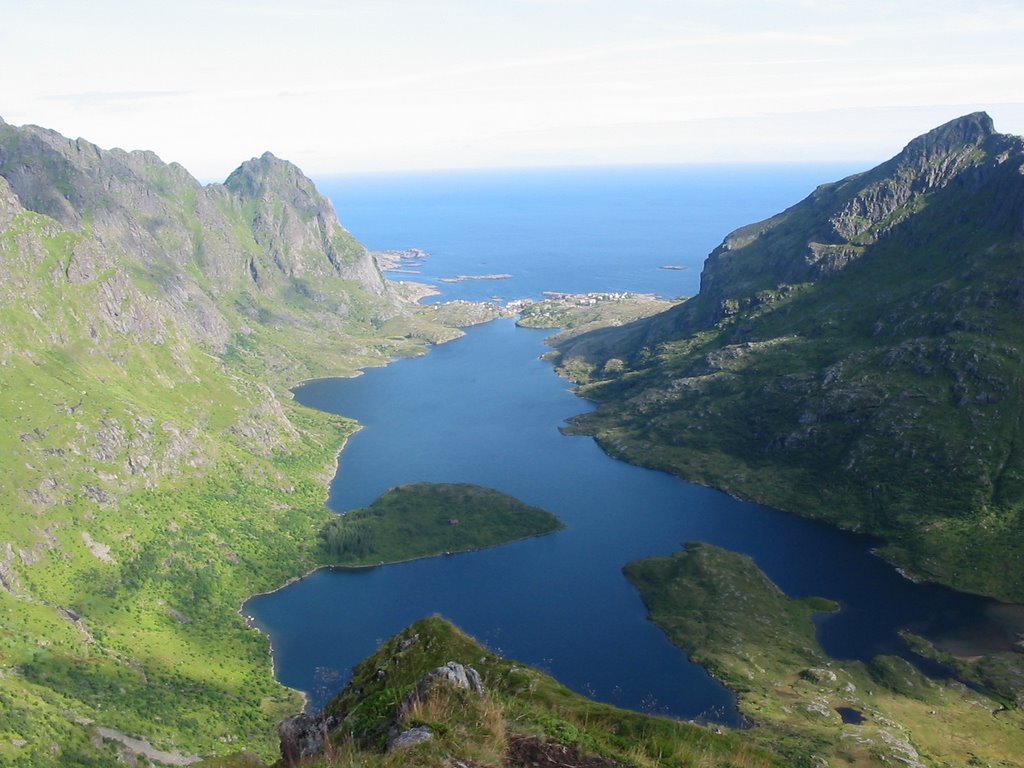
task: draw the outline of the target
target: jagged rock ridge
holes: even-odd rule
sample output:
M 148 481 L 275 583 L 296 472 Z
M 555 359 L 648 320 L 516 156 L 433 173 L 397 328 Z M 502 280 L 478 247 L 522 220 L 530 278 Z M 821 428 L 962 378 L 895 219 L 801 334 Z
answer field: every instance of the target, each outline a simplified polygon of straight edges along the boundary
M 223 185 L 241 201 L 246 211 L 252 210 L 251 223 L 256 241 L 270 257 L 274 267 L 287 276 L 306 276 L 323 277 L 335 274 L 354 280 L 378 294 L 385 293 L 386 287 L 379 270 L 364 248 L 339 224 L 332 204 L 317 191 L 313 183 L 294 165 L 267 152 L 260 157 L 245 162 L 228 177 Z M 250 261 L 249 268 L 254 280 L 259 283 L 264 275 L 255 261 Z
M 269 154 L 242 164 L 224 184 L 201 185 L 179 165 L 163 163 L 153 152 L 109 150 L 35 126 L 17 127 L 0 123 L 0 311 L 6 320 L 0 338 L 0 363 L 37 365 L 48 356 L 72 355 L 86 381 L 97 367 L 113 365 L 125 372 L 137 365 L 148 368 L 155 381 L 174 387 L 198 379 L 205 364 L 197 351 L 253 368 L 272 367 L 288 383 L 375 352 L 364 344 L 353 350 L 351 338 L 380 335 L 377 326 L 410 310 L 384 280 L 371 254 L 340 226 L 332 206 L 298 168 Z M 102 462 L 123 456 L 126 476 L 137 476 L 152 485 L 163 475 L 201 464 L 202 428 L 192 423 L 158 422 L 142 408 L 129 408 L 129 414 L 109 414 L 99 428 L 74 427 L 91 439 L 23 442 L 25 450 L 76 452 Z M 251 405 L 226 431 L 259 455 L 267 455 L 297 436 L 270 387 L 246 387 L 241 399 Z M 123 480 L 102 479 L 68 486 L 52 473 L 43 473 L 10 491 L 34 506 L 48 507 L 79 492 L 108 502 L 126 486 Z M 69 413 L 63 419 L 69 426 L 81 421 Z M 26 465 L 37 471 L 42 462 L 29 460 Z M 121 474 L 104 470 L 107 479 Z
M 305 281 L 334 277 L 351 280 L 357 288 L 382 296 L 388 289 L 371 255 L 341 227 L 331 205 L 296 167 L 269 154 L 242 164 L 223 185 L 201 185 L 178 164 L 165 164 L 152 152 L 104 150 L 82 139 L 70 140 L 53 131 L 30 126 L 18 128 L 0 125 L 0 173 L 24 208 L 56 220 L 67 229 L 85 236 L 73 251 L 66 271 L 80 281 L 88 281 L 107 271 L 143 270 L 172 314 L 217 348 L 225 346 L 231 323 L 218 299 L 235 290 L 278 297 L 296 289 L 316 294 L 318 286 Z M 112 301 L 128 300 L 129 286 L 115 285 Z

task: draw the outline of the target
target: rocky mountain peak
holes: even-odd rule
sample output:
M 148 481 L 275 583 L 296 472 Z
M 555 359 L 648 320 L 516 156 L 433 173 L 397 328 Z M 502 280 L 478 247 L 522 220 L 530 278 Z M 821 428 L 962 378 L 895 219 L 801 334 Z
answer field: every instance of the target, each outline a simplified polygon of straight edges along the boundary
M 318 192 L 314 183 L 293 163 L 278 158 L 269 151 L 242 163 L 226 180 L 224 186 L 244 207 L 256 241 L 269 257 L 269 261 L 252 260 L 249 268 L 253 281 L 263 287 L 274 272 L 290 278 L 337 275 L 358 281 L 374 293 L 381 294 L 386 291 L 385 282 L 373 258 L 339 223 L 332 203 Z
M 996 133 L 991 117 L 986 112 L 975 112 L 952 120 L 912 140 L 904 149 L 901 156 L 931 156 L 944 155 L 964 146 L 979 146 Z
M 910 141 L 900 153 L 874 169 L 818 188 L 808 198 L 766 221 L 740 228 L 726 237 L 722 245 L 709 256 L 702 273 L 700 302 L 689 308 L 704 306 L 703 321 L 716 322 L 731 311 L 727 305 L 747 301 L 761 290 L 776 291 L 780 286 L 810 283 L 833 276 L 859 260 L 878 242 L 907 229 L 921 211 L 963 188 L 980 192 L 1006 187 L 1003 202 L 975 213 L 973 227 L 1020 226 L 1016 205 L 1018 185 L 1006 174 L 1006 166 L 1018 167 L 1024 159 L 1024 147 L 1018 138 L 996 133 L 990 116 L 982 111 L 957 118 Z M 920 240 L 931 237 L 932 229 L 923 229 L 915 235 Z M 1004 162 L 1017 157 L 1017 164 Z
M 320 208 L 325 201 L 318 193 L 313 182 L 296 166 L 291 162 L 278 158 L 269 151 L 242 163 L 225 181 L 225 186 L 234 194 L 244 199 L 265 199 L 269 195 L 280 196 L 290 203 L 302 209 Z
M 910 141 L 902 152 L 877 167 L 819 187 L 809 197 L 777 215 L 735 231 L 707 258 L 698 297 L 640 323 L 577 337 L 559 349 L 564 369 L 601 371 L 583 395 L 601 402 L 595 416 L 584 416 L 615 453 L 773 505 L 888 537 L 892 559 L 959 587 L 1021 600 L 1024 578 L 1005 564 L 1021 559 L 1024 459 L 1015 447 L 1021 443 L 1022 313 L 1024 306 L 1024 138 L 996 133 L 988 115 L 979 112 L 956 119 Z

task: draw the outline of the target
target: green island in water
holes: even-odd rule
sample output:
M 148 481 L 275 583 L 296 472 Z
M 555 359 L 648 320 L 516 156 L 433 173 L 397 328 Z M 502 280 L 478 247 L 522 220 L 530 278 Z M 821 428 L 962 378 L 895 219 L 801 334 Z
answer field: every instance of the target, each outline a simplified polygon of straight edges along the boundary
M 528 505 L 511 496 L 492 489 L 470 484 L 444 484 L 420 482 L 389 489 L 368 507 L 349 511 L 328 521 L 320 531 L 320 544 L 327 563 L 340 566 L 371 566 L 439 555 L 470 551 L 554 532 L 564 527 L 556 516 L 542 509 Z

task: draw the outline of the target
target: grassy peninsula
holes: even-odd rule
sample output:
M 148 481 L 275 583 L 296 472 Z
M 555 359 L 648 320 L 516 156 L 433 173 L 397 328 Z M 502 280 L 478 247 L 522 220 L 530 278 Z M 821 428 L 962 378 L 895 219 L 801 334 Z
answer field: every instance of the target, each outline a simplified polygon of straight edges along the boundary
M 563 527 L 557 516 L 495 490 L 470 484 L 414 483 L 390 489 L 366 508 L 351 510 L 328 521 L 320 531 L 319 538 L 324 560 L 334 565 L 357 566 L 375 565 L 456 552 L 470 551 L 556 531 Z
M 758 726 L 744 733 L 748 739 L 779 751 L 791 766 L 902 764 L 914 766 L 1017 766 L 1024 751 L 1024 714 L 954 681 L 930 680 L 902 658 L 883 656 L 866 663 L 830 659 L 816 642 L 811 616 L 818 611 L 836 610 L 837 606 L 823 599 L 791 600 L 759 570 L 750 558 L 703 543 L 687 543 L 683 552 L 629 563 L 623 571 L 641 594 L 653 620 L 673 642 L 739 694 L 740 709 Z

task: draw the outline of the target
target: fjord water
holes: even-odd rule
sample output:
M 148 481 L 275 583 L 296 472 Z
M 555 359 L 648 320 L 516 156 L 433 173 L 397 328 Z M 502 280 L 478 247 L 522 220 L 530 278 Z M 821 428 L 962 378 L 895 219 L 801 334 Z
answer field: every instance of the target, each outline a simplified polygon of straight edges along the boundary
M 1007 630 L 993 620 L 995 603 L 938 587 L 913 584 L 870 553 L 870 541 L 606 457 L 590 438 L 563 436 L 558 429 L 565 419 L 588 408 L 540 357 L 546 332 L 518 329 L 508 320 L 470 329 L 465 338 L 352 379 L 311 381 L 294 392 L 301 403 L 358 419 L 364 428 L 346 445 L 330 490 L 330 507 L 340 512 L 368 504 L 387 488 L 410 481 L 471 482 L 493 487 L 556 513 L 568 526 L 559 533 L 487 550 L 356 571 L 322 570 L 273 594 L 251 599 L 244 609 L 271 638 L 277 676 L 283 683 L 307 692 L 316 708 L 343 686 L 351 667 L 411 621 L 439 612 L 498 652 L 548 670 L 569 687 L 602 700 L 636 709 L 737 723 L 734 697 L 678 651 L 646 618 L 641 600 L 620 572 L 628 560 L 677 551 L 684 541 L 701 540 L 748 554 L 790 596 L 822 595 L 841 602 L 842 612 L 820 619 L 819 636 L 829 653 L 838 658 L 868 658 L 880 652 L 908 653 L 896 630 L 906 627 L 949 641 L 1008 643 Z M 434 273 L 469 274 L 478 270 L 525 275 L 524 263 L 539 276 L 514 278 L 525 296 L 545 290 L 616 290 L 625 287 L 594 275 L 634 275 L 628 289 L 676 294 L 681 273 L 657 269 L 659 262 L 679 264 L 690 258 L 685 242 L 650 258 L 659 236 L 650 227 L 724 227 L 719 233 L 703 232 L 705 252 L 731 228 L 781 210 L 819 182 L 842 174 L 804 168 L 803 190 L 773 185 L 780 173 L 749 168 L 724 212 L 666 208 L 656 215 L 642 205 L 645 171 L 620 171 L 616 189 L 596 189 L 594 173 L 577 178 L 581 200 L 592 199 L 592 226 L 584 212 L 552 217 L 552 172 L 524 174 L 513 179 L 523 201 L 532 183 L 542 212 L 522 204 L 519 230 L 505 230 L 508 173 L 462 182 L 463 200 L 451 178 L 370 180 L 366 208 L 350 217 L 345 197 L 336 194 L 335 203 L 349 228 L 373 248 L 419 247 L 448 254 Z M 700 196 L 690 187 L 708 169 L 677 179 L 679 197 Z M 596 228 L 610 241 L 599 257 L 584 250 Z M 538 242 L 557 235 L 562 252 L 541 258 Z M 559 279 L 577 283 L 545 283 L 542 270 L 550 261 Z M 450 221 L 439 219 L 431 189 L 447 204 Z M 390 241 L 386 222 L 389 214 L 404 222 Z M 573 187 L 562 173 L 558 198 Z M 615 173 L 600 173 L 601 184 L 615 184 Z M 791 169 L 787 184 L 797 186 L 797 169 Z M 672 187 L 666 174 L 659 194 Z M 617 196 L 623 185 L 634 195 Z

